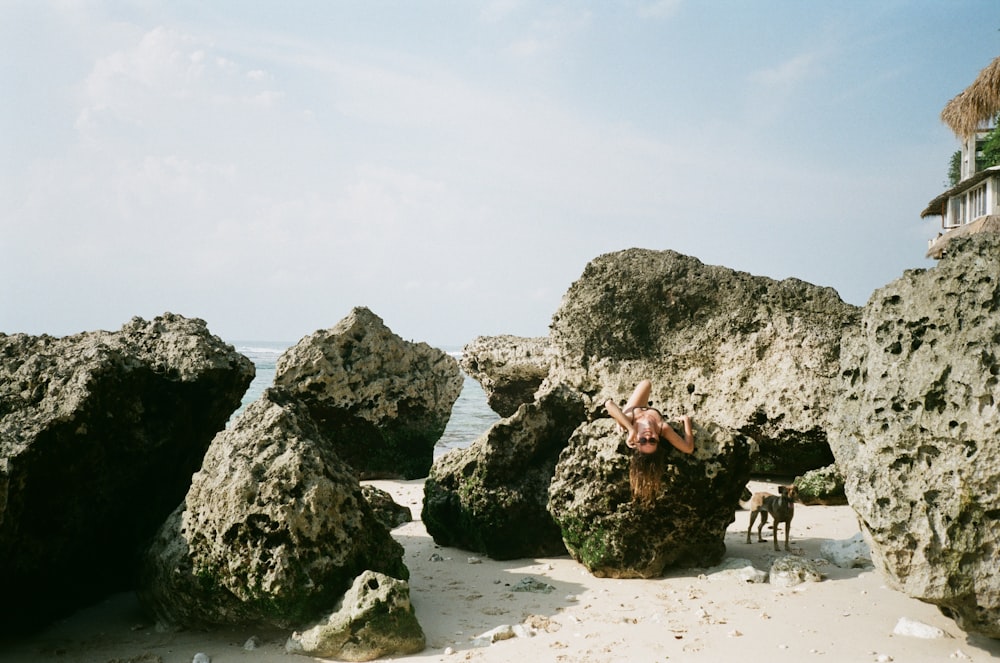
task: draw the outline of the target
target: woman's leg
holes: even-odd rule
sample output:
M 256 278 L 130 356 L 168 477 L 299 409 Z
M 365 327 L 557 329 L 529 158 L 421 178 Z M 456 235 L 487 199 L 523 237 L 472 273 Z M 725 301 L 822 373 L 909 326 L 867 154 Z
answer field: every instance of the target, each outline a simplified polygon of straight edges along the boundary
M 637 384 L 632 394 L 623 409 L 623 412 L 628 413 L 636 407 L 647 407 L 649 402 L 649 397 L 651 393 L 651 381 L 646 378 Z

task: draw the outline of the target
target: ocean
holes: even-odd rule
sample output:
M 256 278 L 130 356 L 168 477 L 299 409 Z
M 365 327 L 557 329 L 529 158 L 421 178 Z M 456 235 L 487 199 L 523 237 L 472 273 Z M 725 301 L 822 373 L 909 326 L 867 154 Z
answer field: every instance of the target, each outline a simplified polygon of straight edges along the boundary
M 441 438 L 435 446 L 434 457 L 436 458 L 452 449 L 467 447 L 501 417 L 489 408 L 485 392 L 477 382 L 463 373 L 464 381 L 462 390 L 454 405 L 449 422 Z M 256 373 L 234 417 L 247 405 L 260 397 L 264 390 L 273 384 L 277 359 L 293 343 L 262 341 L 229 341 L 239 352 L 250 359 L 255 365 Z M 441 348 L 458 359 L 461 355 L 461 350 Z

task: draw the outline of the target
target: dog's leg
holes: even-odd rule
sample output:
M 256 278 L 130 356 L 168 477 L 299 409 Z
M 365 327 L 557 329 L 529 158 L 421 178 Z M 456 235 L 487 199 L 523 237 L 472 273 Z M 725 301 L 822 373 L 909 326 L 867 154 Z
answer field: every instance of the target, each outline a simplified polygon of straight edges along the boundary
M 760 513 L 761 519 L 757 529 L 758 535 L 758 542 L 766 542 L 762 536 L 762 529 L 768 521 L 768 512 L 765 510 L 761 510 Z
M 778 542 L 778 529 L 780 522 L 777 518 L 774 518 L 771 529 L 772 529 L 772 535 L 773 547 L 775 551 L 779 551 Z M 786 528 L 786 535 L 787 533 L 787 526 Z
M 746 541 L 747 545 L 751 543 L 751 532 L 752 528 L 757 516 L 757 510 L 750 510 L 749 519 L 749 523 L 747 531 Z
M 791 518 L 790 518 L 785 521 L 784 526 L 785 524 L 784 547 L 785 551 L 789 551 L 789 532 L 790 528 Z

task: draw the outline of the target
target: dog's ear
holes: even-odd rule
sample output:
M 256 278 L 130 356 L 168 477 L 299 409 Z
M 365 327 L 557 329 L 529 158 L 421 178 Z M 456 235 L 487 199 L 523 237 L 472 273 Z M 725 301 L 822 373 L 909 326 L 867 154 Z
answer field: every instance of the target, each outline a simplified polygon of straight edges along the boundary
M 778 487 L 778 491 L 779 495 L 786 496 L 787 496 L 788 490 L 788 486 L 780 485 Z

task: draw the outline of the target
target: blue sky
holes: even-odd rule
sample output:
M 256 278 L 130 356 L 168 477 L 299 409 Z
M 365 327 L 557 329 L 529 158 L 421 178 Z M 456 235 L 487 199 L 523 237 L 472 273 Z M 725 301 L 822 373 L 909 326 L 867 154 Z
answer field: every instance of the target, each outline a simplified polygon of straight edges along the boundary
M 214 333 L 231 340 L 294 340 L 342 319 L 354 306 L 368 306 L 403 338 L 457 347 L 482 334 L 544 335 L 564 293 L 593 257 L 629 247 L 675 250 L 715 264 L 779 279 L 791 277 L 835 288 L 846 301 L 859 305 L 905 270 L 933 265 L 923 257 L 938 220 L 918 217 L 928 201 L 944 190 L 948 160 L 960 144 L 938 117 L 943 106 L 1000 53 L 1000 9 L 995 1 L 698 2 L 687 0 L 600 2 L 334 2 L 0 0 L 1 86 L 0 121 L 0 332 L 62 335 L 94 329 L 117 329 L 134 315 L 150 318 L 167 311 L 205 319 Z

